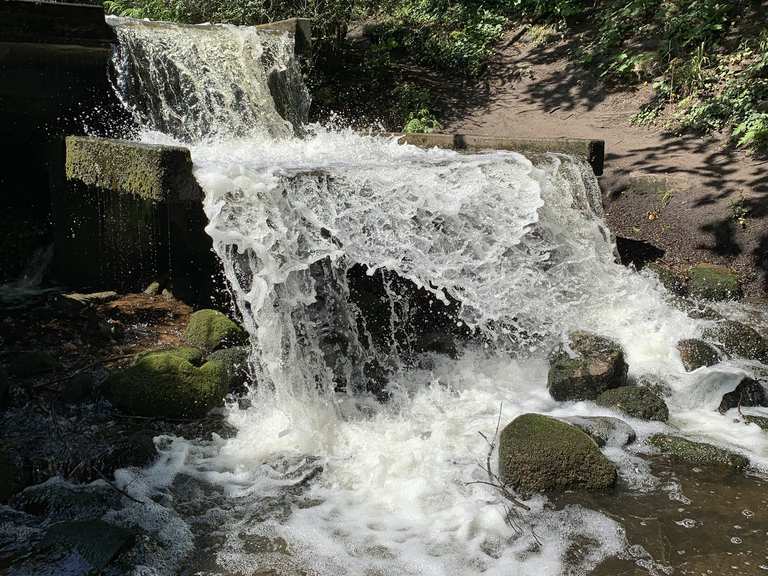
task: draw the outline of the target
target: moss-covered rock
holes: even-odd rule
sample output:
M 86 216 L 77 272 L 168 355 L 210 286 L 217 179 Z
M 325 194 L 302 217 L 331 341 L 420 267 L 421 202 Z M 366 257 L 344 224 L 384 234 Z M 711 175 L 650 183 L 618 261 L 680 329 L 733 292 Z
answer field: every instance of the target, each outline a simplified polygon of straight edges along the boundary
M 143 416 L 174 418 L 191 418 L 203 416 L 211 409 L 219 405 L 226 394 L 228 380 L 225 367 L 221 362 L 211 361 L 198 368 L 185 359 L 173 354 L 157 352 L 146 356 L 131 366 L 111 374 L 106 383 L 106 395 L 115 406 L 126 413 Z
M 503 429 L 499 443 L 499 477 L 517 490 L 527 493 L 574 489 L 592 491 L 605 489 L 614 485 L 617 477 L 616 469 L 600 451 L 596 443 L 586 434 L 577 428 L 559 420 L 538 414 L 526 414 L 517 418 Z
M 216 361 L 222 363 L 226 372 L 228 380 L 229 390 L 234 391 L 243 388 L 250 379 L 249 367 L 249 357 L 250 351 L 248 347 L 240 346 L 218 350 L 210 354 L 207 358 L 208 361 Z
M 189 344 L 207 351 L 211 351 L 221 348 L 241 345 L 247 343 L 247 333 L 241 327 L 219 311 L 208 309 L 204 309 L 193 313 L 190 317 L 186 333 L 186 338 Z
M 672 388 L 667 381 L 655 374 L 643 374 L 636 378 L 635 383 L 636 386 L 649 389 L 653 393 L 662 398 L 671 396 L 673 392 Z
M 628 367 L 621 346 L 613 340 L 590 333 L 581 331 L 569 334 L 572 356 L 563 344 L 553 352 L 550 358 L 550 367 L 548 375 L 548 386 L 551 396 L 557 401 L 576 400 L 593 400 L 605 390 L 622 386 L 626 384 Z
M 622 447 L 636 441 L 636 434 L 633 428 L 621 419 L 610 417 L 587 417 L 573 416 L 571 417 L 560 418 L 565 422 L 577 427 L 588 435 L 601 447 L 607 446 L 612 447 Z
M 666 422 L 669 417 L 669 411 L 664 400 L 648 388 L 632 386 L 626 386 L 605 391 L 596 399 L 596 403 L 603 406 L 620 410 L 630 416 L 641 419 Z
M 755 424 L 764 430 L 768 432 L 768 417 L 759 416 L 751 415 L 744 415 L 744 421 L 748 423 Z
M 724 466 L 739 470 L 746 468 L 749 464 L 749 460 L 745 457 L 727 450 L 704 443 L 694 442 L 681 437 L 664 434 L 655 434 L 648 439 L 648 443 L 661 451 L 675 461 L 697 466 Z
M 768 406 L 768 386 L 749 377 L 744 377 L 734 390 L 723 395 L 721 402 L 718 408 L 719 412 L 724 413 L 733 408 L 742 407 L 764 407 Z
M 8 366 L 8 372 L 13 376 L 20 378 L 25 378 L 32 377 L 56 370 L 59 366 L 59 363 L 53 354 L 43 351 L 26 351 L 14 354 L 10 359 Z
M 171 354 L 187 361 L 195 366 L 199 366 L 203 363 L 204 355 L 203 351 L 198 348 L 193 347 L 178 347 L 160 350 L 149 351 L 138 355 L 136 359 L 138 361 L 151 355 L 164 354 Z
M 683 365 L 686 371 L 690 372 L 699 368 L 704 367 L 712 366 L 720 362 L 720 354 L 717 349 L 702 340 L 696 339 L 685 339 L 678 342 L 677 347 L 680 354 Z
M 686 279 L 682 275 L 678 274 L 671 269 L 657 262 L 652 262 L 646 265 L 646 268 L 654 273 L 658 278 L 661 284 L 669 291 L 673 294 L 680 296 L 684 295 L 687 291 Z
M 768 341 L 752 328 L 742 323 L 730 320 L 725 320 L 718 323 L 704 331 L 703 337 L 718 344 L 727 355 L 757 360 L 768 364 Z
M 742 296 L 738 275 L 725 267 L 701 263 L 689 269 L 689 278 L 688 287 L 690 295 L 696 298 L 715 301 L 737 299 Z

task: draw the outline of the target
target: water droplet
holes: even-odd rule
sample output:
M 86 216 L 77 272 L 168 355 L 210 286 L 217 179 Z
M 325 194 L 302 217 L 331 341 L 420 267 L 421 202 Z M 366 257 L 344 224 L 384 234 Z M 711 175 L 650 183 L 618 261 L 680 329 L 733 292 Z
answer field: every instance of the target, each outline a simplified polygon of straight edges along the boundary
M 748 518 L 752 518 L 754 516 L 754 512 L 748 509 L 744 509 L 742 512 L 742 515 Z
M 730 542 L 733 544 L 740 544 L 742 543 L 742 539 L 738 537 L 731 537 Z
M 692 528 L 696 527 L 698 523 L 696 521 L 692 519 L 687 518 L 680 521 L 675 522 L 676 525 L 682 526 L 686 528 Z

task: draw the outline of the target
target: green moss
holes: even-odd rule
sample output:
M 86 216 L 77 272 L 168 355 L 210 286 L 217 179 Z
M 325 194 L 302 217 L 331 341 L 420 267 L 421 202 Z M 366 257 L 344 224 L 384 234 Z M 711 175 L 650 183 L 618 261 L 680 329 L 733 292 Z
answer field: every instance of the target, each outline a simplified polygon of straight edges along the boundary
M 127 413 L 142 416 L 176 418 L 191 418 L 203 416 L 212 408 L 219 405 L 227 392 L 227 374 L 223 363 L 211 361 L 198 368 L 183 358 L 171 353 L 158 352 L 145 356 L 132 366 L 112 374 L 106 382 L 106 395 L 116 407 Z
M 648 388 L 632 386 L 626 386 L 605 391 L 597 398 L 596 403 L 602 406 L 618 409 L 630 416 L 641 419 L 666 422 L 669 417 L 669 412 L 664 400 Z
M 499 476 L 503 481 L 524 492 L 543 492 L 555 490 L 577 489 L 591 491 L 613 487 L 617 476 L 615 468 L 600 451 L 594 441 L 586 434 L 577 428 L 556 419 L 536 414 L 527 414 L 519 417 L 505 427 L 500 436 L 499 449 Z
M 189 343 L 204 350 L 210 351 L 223 347 L 241 345 L 247 343 L 247 334 L 241 327 L 219 311 L 208 309 L 198 311 L 191 315 L 187 329 L 186 338 Z
M 152 355 L 161 354 L 170 354 L 179 357 L 196 366 L 200 366 L 203 362 L 204 355 L 203 351 L 198 348 L 192 347 L 178 347 L 162 350 L 158 350 L 142 353 L 137 357 L 137 361 Z
M 704 341 L 697 339 L 685 339 L 678 342 L 677 346 L 681 359 L 686 371 L 690 372 L 699 368 L 704 367 L 712 366 L 716 364 L 720 361 L 720 354 L 716 349 Z
M 718 323 L 704 331 L 703 336 L 717 343 L 728 355 L 757 360 L 768 364 L 768 343 L 755 329 L 736 321 L 727 320 Z
M 738 277 L 735 273 L 724 267 L 707 264 L 698 264 L 689 270 L 689 292 L 692 297 L 708 300 L 720 301 L 740 298 L 742 294 Z
M 714 465 L 725 466 L 739 470 L 746 468 L 749 464 L 749 460 L 743 456 L 734 453 L 708 444 L 691 441 L 681 437 L 663 434 L 659 434 L 649 437 L 648 443 L 673 459 L 688 464 L 700 466 L 710 466 Z
M 207 360 L 221 362 L 226 372 L 230 391 L 243 387 L 249 379 L 249 348 L 244 346 L 224 349 L 215 351 L 208 356 Z

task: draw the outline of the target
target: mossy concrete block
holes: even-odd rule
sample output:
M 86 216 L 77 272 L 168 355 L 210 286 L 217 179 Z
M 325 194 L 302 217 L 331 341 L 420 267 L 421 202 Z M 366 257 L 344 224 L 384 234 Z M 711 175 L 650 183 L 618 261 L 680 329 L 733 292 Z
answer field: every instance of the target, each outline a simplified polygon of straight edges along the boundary
M 89 137 L 69 136 L 66 140 L 66 179 L 77 181 L 90 187 L 106 189 L 116 192 L 135 195 L 143 199 L 158 201 L 202 201 L 202 191 L 192 174 L 192 162 L 189 150 L 181 147 L 147 144 L 130 141 Z
M 747 325 L 733 320 L 723 320 L 703 331 L 703 337 L 716 343 L 728 356 L 734 356 L 768 363 L 768 342 L 759 332 Z
M 411 133 L 400 135 L 399 142 L 426 148 L 436 147 L 477 152 L 477 151 L 500 150 L 513 151 L 527 155 L 551 152 L 572 155 L 585 159 L 590 165 L 596 175 L 602 175 L 604 166 L 605 144 L 603 140 L 571 138 L 540 138 L 496 137 L 466 134 Z
M 221 348 L 241 345 L 247 342 L 248 336 L 244 329 L 221 312 L 210 309 L 204 309 L 193 313 L 190 317 L 186 333 L 186 339 L 192 345 L 207 351 L 211 351 Z
M 699 368 L 712 366 L 720 362 L 720 354 L 717 349 L 702 340 L 696 339 L 685 339 L 678 342 L 677 347 L 682 362 L 686 371 L 690 372 Z
M 668 408 L 664 400 L 648 388 L 635 386 L 624 386 L 603 392 L 595 401 L 598 405 L 619 410 L 630 416 L 640 419 L 665 422 L 669 419 Z
M 517 418 L 502 430 L 499 445 L 499 476 L 502 481 L 525 493 L 557 491 L 570 489 L 590 491 L 602 490 L 614 486 L 617 476 L 616 468 L 600 451 L 596 443 L 581 430 L 557 419 L 537 414 L 526 414 Z
M 305 18 L 291 18 L 283 20 L 276 21 L 254 26 L 256 28 L 262 30 L 267 30 L 279 32 L 288 32 L 294 36 L 294 52 L 298 55 L 310 55 L 312 47 L 312 20 Z
M 570 343 L 569 348 L 563 345 L 556 349 L 550 357 L 550 367 L 548 375 L 548 386 L 551 396 L 557 401 L 580 400 L 593 400 L 605 390 L 622 386 L 626 384 L 628 369 L 621 346 L 613 340 L 592 333 L 576 331 L 569 334 Z
M 648 443 L 670 457 L 672 460 L 696 466 L 723 466 L 739 470 L 746 468 L 749 464 L 749 460 L 745 457 L 727 450 L 704 443 L 694 442 L 681 437 L 664 434 L 655 434 L 648 439 Z
M 702 263 L 690 268 L 688 286 L 689 294 L 694 297 L 706 300 L 721 301 L 741 298 L 742 294 L 738 275 L 725 267 Z
M 183 358 L 170 353 L 155 353 L 145 356 L 132 366 L 113 373 L 106 382 L 106 396 L 117 408 L 129 414 L 151 417 L 168 418 L 192 418 L 204 416 L 208 411 L 221 404 L 224 397 L 228 393 L 226 371 L 222 363 L 214 361 L 208 362 L 198 368 Z

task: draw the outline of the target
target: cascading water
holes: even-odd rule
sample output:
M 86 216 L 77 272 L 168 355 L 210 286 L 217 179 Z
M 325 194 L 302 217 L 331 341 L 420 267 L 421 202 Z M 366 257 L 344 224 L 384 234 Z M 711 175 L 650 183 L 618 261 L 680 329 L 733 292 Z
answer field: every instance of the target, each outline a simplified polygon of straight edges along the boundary
M 208 227 L 251 339 L 256 382 L 248 403 L 231 404 L 226 414 L 237 433 L 204 441 L 160 438 L 161 461 L 143 472 L 123 471 L 117 476 L 125 490 L 152 503 L 130 505 L 113 519 L 157 531 L 166 546 L 135 573 L 244 574 L 535 574 L 584 573 L 608 556 L 625 554 L 628 546 L 622 526 L 602 514 L 577 505 L 552 510 L 544 497 L 532 498 L 522 531 L 504 521 L 503 497 L 482 483 L 487 445 L 478 432 L 493 434 L 500 413 L 502 424 L 527 411 L 565 415 L 616 415 L 591 403 L 556 403 L 546 391 L 547 349 L 571 329 L 588 329 L 616 338 L 625 348 L 632 376 L 651 374 L 664 378 L 673 388 L 669 403 L 675 426 L 748 455 L 757 470 L 768 466 L 768 442 L 755 426 L 745 426 L 712 412 L 721 395 L 755 367 L 734 361 L 686 375 L 674 348 L 679 339 L 699 336 L 705 325 L 670 306 L 656 280 L 616 265 L 610 237 L 601 221 L 596 181 L 582 161 L 552 154 L 533 162 L 515 153 L 462 154 L 400 145 L 389 138 L 318 126 L 304 126 L 304 138 L 293 137 L 293 122 L 306 112 L 305 91 L 293 62 L 290 37 L 234 27 L 185 27 L 113 20 L 120 40 L 118 88 L 144 129 L 143 139 L 156 142 L 182 141 L 191 146 L 196 176 L 204 189 Z M 414 293 L 439 308 L 444 330 L 461 335 L 459 350 L 451 356 L 423 350 L 402 327 L 414 316 Z M 619 469 L 622 482 L 636 491 L 654 490 L 660 483 L 634 451 L 606 450 Z M 355 297 L 354 273 L 378 282 L 382 292 L 374 298 Z M 278 76 L 294 96 L 277 107 L 272 96 Z M 642 439 L 666 426 L 628 419 Z M 383 313 L 383 336 L 371 327 Z

